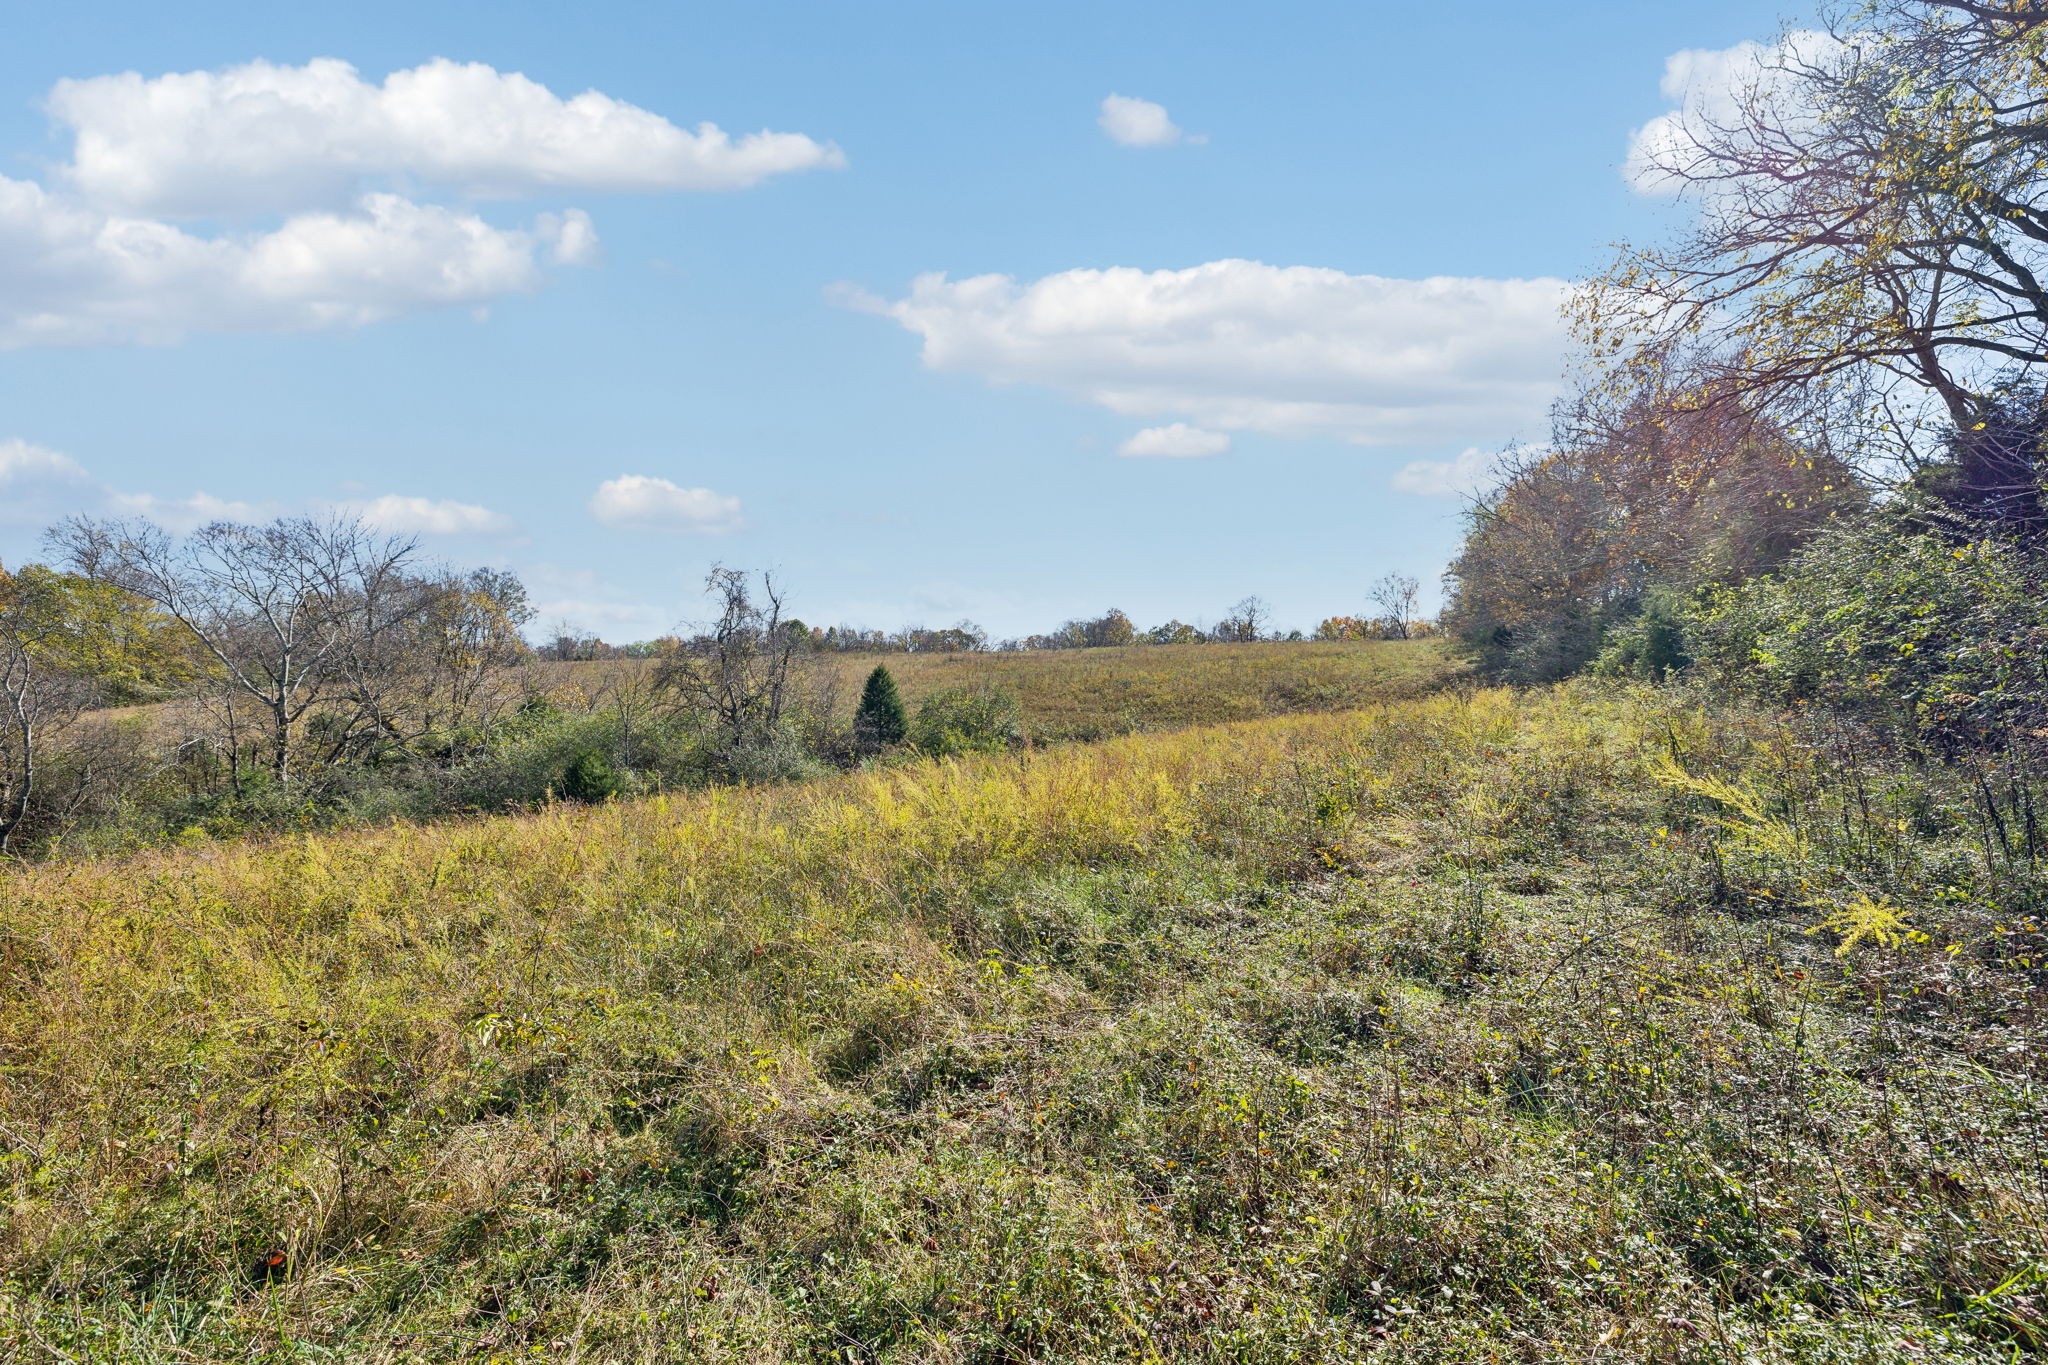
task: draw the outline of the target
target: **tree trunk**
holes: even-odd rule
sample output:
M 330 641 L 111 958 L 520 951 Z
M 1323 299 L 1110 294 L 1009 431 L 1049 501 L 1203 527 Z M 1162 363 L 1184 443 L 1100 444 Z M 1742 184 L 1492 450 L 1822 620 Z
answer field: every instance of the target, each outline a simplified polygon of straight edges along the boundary
M 0 813 L 0 856 L 7 855 L 12 837 L 26 815 L 35 785 L 34 738 L 34 721 L 25 708 L 18 703 L 12 707 L 15 713 L 13 727 L 18 734 L 21 752 L 20 784 L 7 810 Z
M 272 758 L 271 765 L 273 776 L 280 790 L 287 789 L 290 777 L 290 754 L 291 722 L 288 711 L 282 706 L 273 706 Z

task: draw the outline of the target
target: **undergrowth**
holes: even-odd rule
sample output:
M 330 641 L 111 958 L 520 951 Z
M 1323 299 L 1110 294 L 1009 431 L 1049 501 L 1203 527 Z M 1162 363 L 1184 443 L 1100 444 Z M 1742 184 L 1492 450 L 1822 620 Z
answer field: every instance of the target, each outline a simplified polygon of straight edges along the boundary
M 2041 878 L 2024 775 L 1909 767 L 1842 735 L 1649 690 L 1490 691 L 1034 752 L 937 761 L 794 785 L 34 866 L 0 881 L 0 1354 L 56 1360 L 640 1361 L 2007 1360 L 2048 1347 Z

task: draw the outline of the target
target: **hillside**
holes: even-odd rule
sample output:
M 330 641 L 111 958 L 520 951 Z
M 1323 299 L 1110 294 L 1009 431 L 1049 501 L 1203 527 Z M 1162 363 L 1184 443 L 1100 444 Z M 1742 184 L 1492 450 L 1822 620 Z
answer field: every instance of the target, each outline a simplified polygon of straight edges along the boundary
M 999 690 L 1016 699 L 1028 732 L 1039 741 L 1059 741 L 1304 712 L 1343 710 L 1379 700 L 1420 695 L 1464 675 L 1469 668 L 1438 640 L 1386 642 L 1276 642 L 969 653 L 824 655 L 822 659 L 841 718 L 850 717 L 863 677 L 877 665 L 886 666 L 913 707 L 940 689 Z M 650 676 L 653 664 L 642 661 L 536 664 L 532 673 L 539 685 L 596 694 L 615 678 Z
M 0 1131 L 7 1139 L 0 1344 L 12 1357 L 84 1360 L 987 1360 L 2006 1359 L 2043 1343 L 2042 1051 L 2038 868 L 1995 837 L 1964 776 L 1897 771 L 1808 729 L 1645 692 L 1566 691 L 1425 699 L 781 786 L 43 866 L 9 873 L 0 925 Z

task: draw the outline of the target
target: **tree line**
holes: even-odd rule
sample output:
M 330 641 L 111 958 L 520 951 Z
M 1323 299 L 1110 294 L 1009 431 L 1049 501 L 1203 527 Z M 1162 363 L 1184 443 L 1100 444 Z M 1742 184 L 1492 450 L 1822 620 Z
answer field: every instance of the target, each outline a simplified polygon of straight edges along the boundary
M 941 628 L 912 625 L 891 631 L 846 625 L 812 626 L 795 617 L 781 624 L 801 649 L 822 653 L 861 654 L 937 654 L 1038 651 L 1188 644 L 1411 639 L 1433 634 L 1436 626 L 1420 612 L 1420 581 L 1409 575 L 1387 574 L 1367 589 L 1368 612 L 1327 617 L 1310 633 L 1274 628 L 1270 606 L 1258 595 L 1241 599 L 1211 626 L 1192 625 L 1175 618 L 1148 629 L 1139 627 L 1125 612 L 1113 607 L 1096 617 L 1071 618 L 1050 631 L 998 639 L 969 619 Z M 547 641 L 536 647 L 536 658 L 583 662 L 625 659 L 659 659 L 702 642 L 675 635 L 620 645 L 563 625 L 550 630 Z
M 1120 611 L 1065 624 L 1050 636 L 994 643 L 974 624 L 883 632 L 809 626 L 789 614 L 776 579 L 714 565 L 705 583 L 713 614 L 695 630 L 619 649 L 564 627 L 536 649 L 524 638 L 536 614 L 517 576 L 492 568 L 457 569 L 430 561 L 415 538 L 389 535 L 350 517 L 286 517 L 259 526 L 220 521 L 179 537 L 146 520 L 71 519 L 45 536 L 49 562 L 0 571 L 0 855 L 81 840 L 99 845 L 204 832 L 526 805 L 558 795 L 587 800 L 656 787 L 784 778 L 865 760 L 899 743 L 937 754 L 1007 746 L 1023 734 L 1015 700 L 991 693 L 949 691 L 925 698 L 915 714 L 876 722 L 874 705 L 845 717 L 830 656 L 1278 639 L 1262 600 L 1248 597 L 1216 629 L 1139 632 Z M 550 671 L 549 661 L 633 659 L 648 666 Z M 1381 632 L 1415 629 L 1404 613 Z
M 1646 169 L 1691 203 L 1691 224 L 1670 241 L 1622 248 L 1610 268 L 1575 292 L 1574 323 L 1591 359 L 1542 448 L 1505 452 L 1498 482 L 1468 508 L 1465 541 L 1447 576 L 1446 627 L 1497 677 L 1539 683 L 1582 671 L 1653 677 L 1682 674 L 1793 704 L 1824 704 L 1916 744 L 2024 752 L 2048 734 L 2048 253 L 2048 4 L 2040 0 L 1871 0 L 1830 7 L 1820 29 L 1781 42 L 1733 92 L 1730 107 L 1689 111 Z

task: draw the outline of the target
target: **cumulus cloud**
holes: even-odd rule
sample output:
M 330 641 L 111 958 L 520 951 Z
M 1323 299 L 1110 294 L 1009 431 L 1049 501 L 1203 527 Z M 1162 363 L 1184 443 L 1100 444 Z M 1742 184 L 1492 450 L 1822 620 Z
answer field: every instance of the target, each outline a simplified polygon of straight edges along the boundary
M 1686 49 L 1668 56 L 1659 92 L 1673 107 L 1632 132 L 1624 173 L 1639 193 L 1669 197 L 1687 187 L 1684 177 L 1672 173 L 1699 158 L 1702 140 L 1713 130 L 1735 122 L 1743 102 L 1754 96 L 1774 103 L 1787 123 L 1795 123 L 1803 114 L 1784 99 L 1796 92 L 1797 80 L 1790 73 L 1802 67 L 1823 64 L 1842 50 L 1839 40 L 1823 32 L 1801 29 L 1770 45 L 1747 40 L 1725 49 Z
M 1097 123 L 1113 141 L 1128 147 L 1154 147 L 1171 145 L 1184 141 L 1197 143 L 1207 140 L 1202 137 L 1187 137 L 1171 119 L 1165 107 L 1152 101 L 1112 93 L 1102 101 Z
M 590 512 L 599 523 L 618 529 L 716 535 L 737 529 L 741 524 L 741 500 L 703 487 L 685 488 L 663 478 L 638 475 L 625 475 L 603 482 L 587 504 Z
M 0 348 L 121 342 L 165 343 L 194 331 L 301 331 L 355 327 L 424 308 L 479 304 L 537 287 L 542 277 L 535 256 L 546 244 L 580 257 L 593 250 L 587 220 L 563 216 L 533 232 L 497 229 L 471 213 L 411 202 L 391 194 L 369 194 L 352 213 L 303 213 L 264 233 L 204 238 L 157 220 L 109 214 L 51 194 L 34 183 L 0 177 Z
M 1196 458 L 1221 455 L 1230 449 L 1231 439 L 1227 434 L 1205 430 L 1178 422 L 1169 425 L 1142 429 L 1121 444 L 1117 453 L 1127 457 Z
M 324 57 L 296 67 L 259 61 L 225 69 L 146 77 L 134 72 L 58 82 L 46 101 L 51 118 L 74 136 L 73 158 L 63 175 L 80 193 L 103 206 L 158 215 L 202 217 L 340 207 L 396 178 L 478 196 L 515 197 L 547 191 L 727 190 L 745 188 L 774 175 L 845 164 L 839 148 L 798 133 L 759 131 L 736 138 L 708 121 L 686 131 L 659 115 L 592 90 L 565 99 L 532 79 L 485 65 L 437 59 L 370 83 L 346 62 Z
M 1495 482 L 1500 456 L 1495 452 L 1472 446 L 1448 461 L 1419 460 L 1407 463 L 1392 476 L 1391 484 L 1397 491 L 1426 496 L 1468 496 L 1483 491 Z
M 219 519 L 244 519 L 261 514 L 256 506 L 224 499 L 202 492 L 181 499 L 117 490 L 96 478 L 70 456 L 15 438 L 0 440 L 0 525 L 43 527 L 70 516 L 145 516 L 173 530 L 183 531 Z
M 0 176 L 0 347 L 174 342 L 193 330 L 286 332 L 358 327 L 427 308 L 465 306 L 481 317 L 494 300 L 538 288 L 546 266 L 592 266 L 602 255 L 596 227 L 581 208 L 541 214 L 527 228 L 495 226 L 468 207 L 435 202 L 436 193 L 507 198 L 546 192 L 740 189 L 780 173 L 845 164 L 837 147 L 797 134 L 764 131 L 736 138 L 708 122 L 689 132 L 648 111 L 591 90 L 565 99 L 522 75 L 438 59 L 370 84 L 346 63 L 324 58 L 298 67 L 265 63 L 148 78 L 133 73 L 59 82 L 46 102 L 53 120 L 72 135 L 72 158 L 43 184 Z
M 1570 286 L 1558 279 L 1435 278 L 1412 280 L 1222 259 L 1184 270 L 1076 269 L 1026 283 L 998 273 L 958 280 L 936 273 L 917 277 L 906 297 L 891 302 L 851 290 L 841 301 L 889 317 L 922 338 L 922 359 L 929 368 L 977 374 L 993 382 L 1041 384 L 1131 417 L 1173 417 L 1212 430 L 1255 430 L 1286 435 L 1329 435 L 1366 445 L 1500 441 L 1541 424 L 1559 384 L 1567 341 L 1560 308 Z
M 386 533 L 456 536 L 506 535 L 516 529 L 510 518 L 481 506 L 453 500 L 389 494 L 344 507 Z

